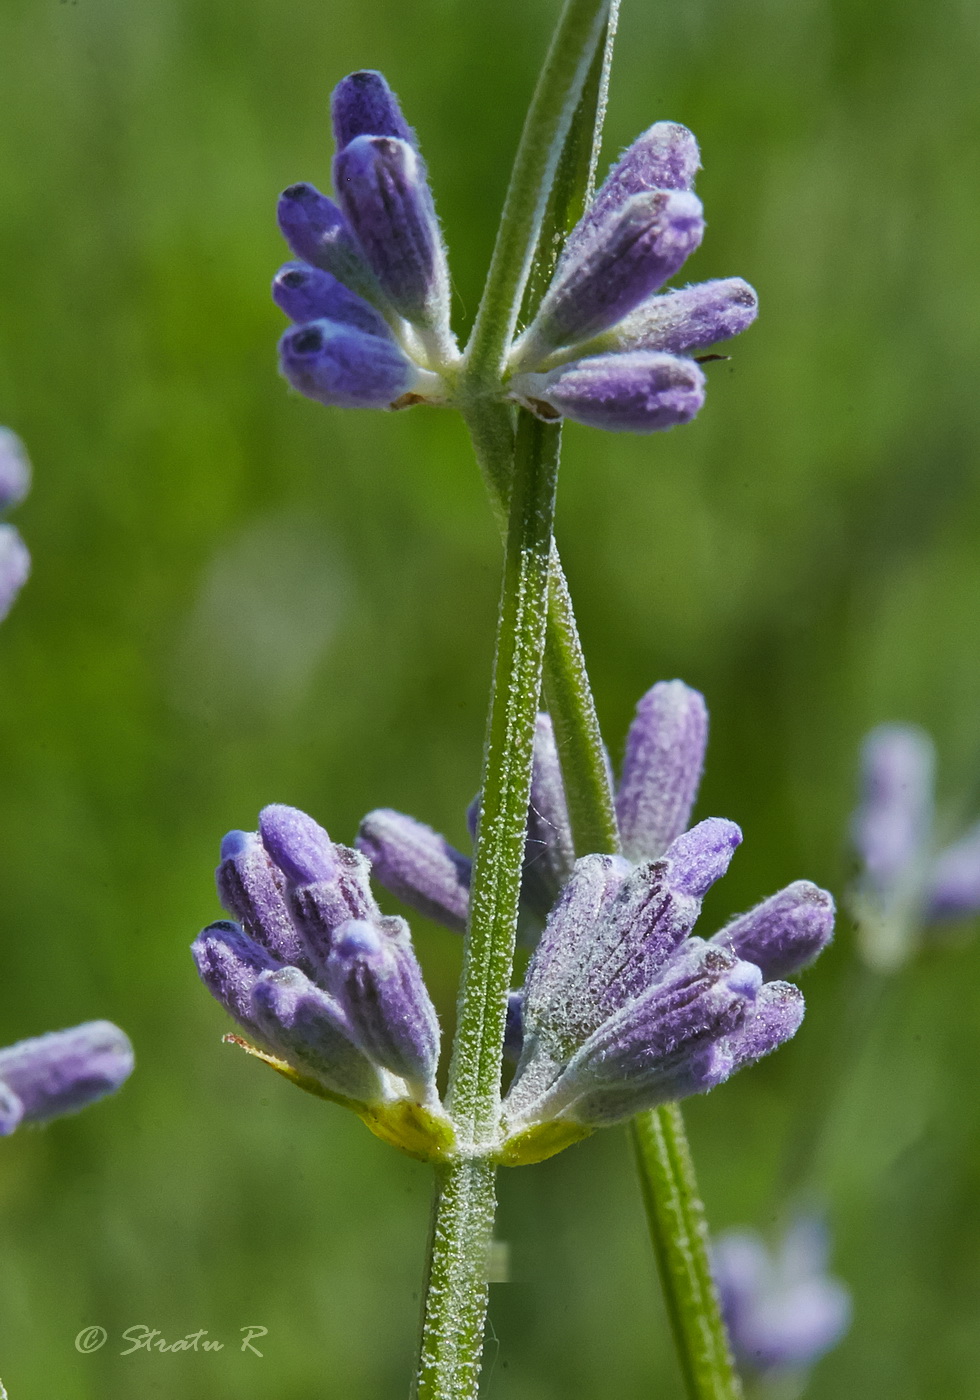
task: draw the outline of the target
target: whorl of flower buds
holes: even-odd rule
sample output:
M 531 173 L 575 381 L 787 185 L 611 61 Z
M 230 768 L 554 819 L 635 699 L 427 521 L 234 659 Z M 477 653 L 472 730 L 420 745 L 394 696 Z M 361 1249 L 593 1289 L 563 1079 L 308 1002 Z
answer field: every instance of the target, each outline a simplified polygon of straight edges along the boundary
M 435 1079 L 439 1049 L 439 1027 L 403 919 L 383 917 L 370 891 L 368 862 L 360 853 L 334 843 L 323 828 L 298 809 L 274 804 L 260 813 L 258 833 L 232 832 L 224 839 L 216 878 L 220 900 L 238 922 L 214 922 L 195 939 L 193 951 L 199 974 L 210 991 L 264 1051 L 325 1091 L 358 1107 L 387 1106 L 406 1099 L 439 1112 Z
M 511 348 L 500 394 L 550 421 L 563 417 L 611 431 L 648 433 L 691 421 L 704 402 L 705 376 L 692 353 L 746 330 L 758 313 L 755 292 L 741 279 L 720 280 L 662 292 L 704 236 L 703 211 L 692 187 L 700 159 L 694 135 L 676 123 L 658 122 L 638 138 L 611 171 L 580 223 L 572 230 L 536 314 Z M 306 182 L 290 186 L 279 199 L 279 226 L 296 259 L 276 274 L 272 296 L 295 324 L 280 340 L 280 368 L 291 385 L 309 398 L 338 407 L 399 408 L 422 402 L 450 404 L 461 359 L 450 325 L 450 279 L 447 256 L 417 140 L 381 73 L 361 70 L 343 79 L 332 96 L 335 200 Z

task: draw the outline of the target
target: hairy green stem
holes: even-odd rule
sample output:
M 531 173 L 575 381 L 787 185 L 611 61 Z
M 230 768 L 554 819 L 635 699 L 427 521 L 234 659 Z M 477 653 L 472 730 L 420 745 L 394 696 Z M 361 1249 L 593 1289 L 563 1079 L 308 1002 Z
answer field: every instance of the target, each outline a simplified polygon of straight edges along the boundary
M 515 468 L 500 609 L 492 698 L 485 753 L 478 837 L 470 894 L 470 915 L 465 946 L 457 1033 L 450 1072 L 449 1106 L 460 1140 L 478 1150 L 492 1148 L 497 1139 L 503 1037 L 517 923 L 534 733 L 543 661 L 559 438 L 558 430 L 522 412 L 515 441 Z
M 636 1116 L 631 1128 L 649 1226 L 667 1307 L 688 1395 L 693 1400 L 739 1400 L 743 1392 L 733 1363 L 710 1266 L 707 1225 L 679 1105 L 673 1103 Z
M 558 166 L 590 70 L 604 38 L 612 0 L 566 0 L 533 96 L 517 152 L 484 292 L 465 355 L 464 378 L 472 392 L 495 393 L 500 383 Z
M 440 1169 L 435 1200 L 420 1359 L 413 1396 L 418 1400 L 454 1400 L 478 1395 L 488 1288 L 488 1263 L 495 1211 L 495 1167 L 486 1158 L 466 1159 Z

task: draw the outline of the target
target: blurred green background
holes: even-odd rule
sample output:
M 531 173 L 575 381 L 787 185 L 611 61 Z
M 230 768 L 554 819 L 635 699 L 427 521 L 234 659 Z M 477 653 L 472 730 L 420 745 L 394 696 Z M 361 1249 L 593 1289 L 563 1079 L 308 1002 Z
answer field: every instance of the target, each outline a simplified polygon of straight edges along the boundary
M 266 287 L 283 253 L 272 216 L 278 189 L 298 179 L 329 181 L 329 88 L 353 67 L 383 68 L 421 136 L 450 246 L 461 329 L 474 314 L 515 142 L 558 2 L 395 0 L 5 0 L 0 10 L 0 420 L 23 435 L 36 465 L 34 492 L 15 518 L 33 552 L 35 574 L 0 634 L 0 842 L 3 870 L 0 1042 L 107 1015 L 133 1035 L 139 1071 L 120 1095 L 79 1117 L 4 1142 L 0 1156 L 0 1371 L 12 1399 L 351 1400 L 404 1395 L 411 1368 L 429 1201 L 429 1173 L 220 1042 L 227 1021 L 196 981 L 186 945 L 218 911 L 211 878 L 220 836 L 272 800 L 302 805 L 345 841 L 371 806 L 401 806 L 464 841 L 463 812 L 478 780 L 498 578 L 498 545 L 461 423 L 432 409 L 389 415 L 324 410 L 285 391 L 272 352 L 281 324 Z M 699 812 L 737 818 L 746 843 L 705 914 L 714 923 L 804 874 L 842 891 L 857 742 L 871 724 L 894 717 L 924 722 L 941 742 L 943 794 L 968 803 L 980 753 L 980 396 L 977 389 L 980 13 L 972 4 L 858 0 L 625 2 L 607 129 L 607 160 L 655 118 L 684 121 L 702 141 L 708 234 L 689 277 L 743 275 L 760 290 L 761 321 L 712 372 L 708 406 L 693 426 L 652 440 L 567 431 L 559 527 L 609 746 L 618 758 L 634 701 L 654 679 L 679 675 L 707 693 L 714 735 Z M 814 1374 L 811 1396 L 964 1397 L 980 1394 L 980 945 L 964 936 L 895 979 L 832 1129 L 823 1176 L 836 1236 L 835 1267 L 855 1291 L 854 1331 Z M 494 1400 L 680 1396 L 625 1135 L 614 1130 L 502 1182 L 501 1235 L 511 1242 L 514 1282 L 493 1289 L 486 1394 Z M 712 1223 L 769 1223 L 781 1164 L 840 1031 L 855 960 L 846 919 L 837 945 L 805 982 L 811 1012 L 796 1043 L 687 1112 Z M 416 918 L 416 940 L 445 1022 L 451 1020 L 460 945 Z M 227 1345 L 216 1355 L 122 1355 L 121 1331 L 141 1323 L 172 1340 L 202 1328 Z M 267 1326 L 262 1359 L 237 1351 L 241 1327 Z M 75 1334 L 97 1324 L 111 1335 L 98 1354 L 79 1355 Z

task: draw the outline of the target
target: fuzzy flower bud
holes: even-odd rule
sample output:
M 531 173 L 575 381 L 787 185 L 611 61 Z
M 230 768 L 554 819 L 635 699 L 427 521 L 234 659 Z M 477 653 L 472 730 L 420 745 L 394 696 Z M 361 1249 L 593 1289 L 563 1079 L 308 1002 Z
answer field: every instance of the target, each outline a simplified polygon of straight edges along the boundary
M 0 1135 L 10 1134 L 21 1122 L 42 1123 L 64 1114 L 74 1113 L 117 1090 L 132 1072 L 134 1065 L 132 1046 L 124 1033 L 110 1021 L 96 1021 L 19 1042 L 0 1050 Z

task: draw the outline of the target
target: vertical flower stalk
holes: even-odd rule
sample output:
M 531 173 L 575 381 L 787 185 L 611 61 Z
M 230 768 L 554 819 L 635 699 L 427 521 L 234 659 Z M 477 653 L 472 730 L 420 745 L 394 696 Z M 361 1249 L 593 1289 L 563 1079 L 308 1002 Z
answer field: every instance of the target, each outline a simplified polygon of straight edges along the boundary
M 521 411 L 515 433 L 510 408 L 493 415 L 494 470 L 490 477 L 499 512 L 507 509 L 506 551 L 482 789 L 482 800 L 459 1004 L 459 1023 L 450 1072 L 449 1101 L 463 1149 L 462 1159 L 442 1168 L 437 1187 L 415 1397 L 419 1400 L 476 1400 L 488 1290 L 487 1264 L 495 1211 L 495 1169 L 489 1157 L 499 1133 L 501 1065 L 517 922 L 535 728 L 544 660 L 560 430 Z M 568 0 L 554 37 L 523 132 L 487 284 L 460 380 L 460 394 L 475 420 L 485 419 L 487 378 L 499 382 L 542 227 L 555 174 L 588 77 L 604 47 L 611 0 Z

